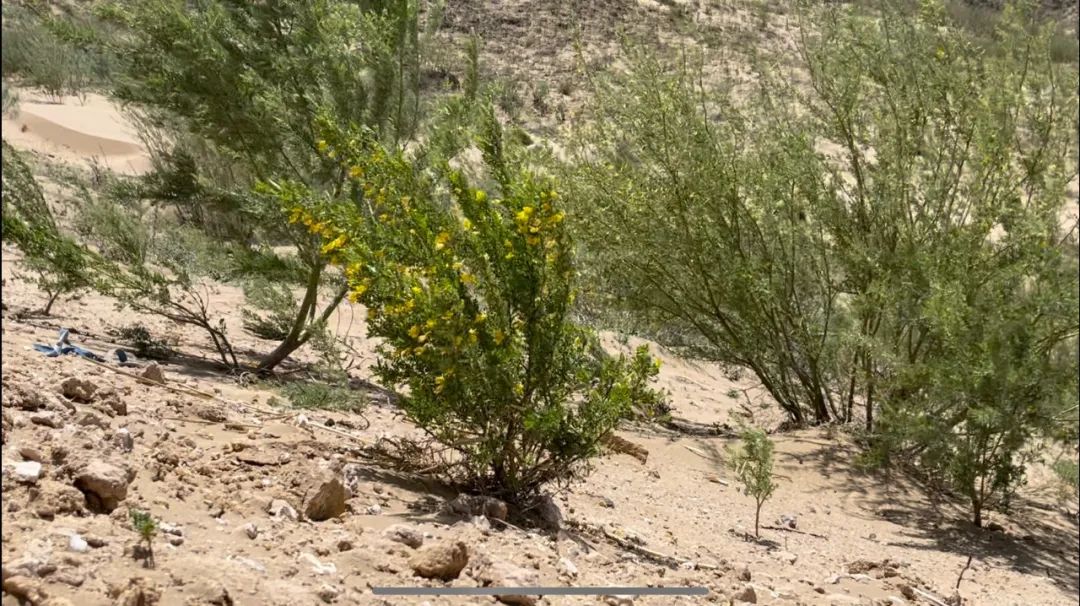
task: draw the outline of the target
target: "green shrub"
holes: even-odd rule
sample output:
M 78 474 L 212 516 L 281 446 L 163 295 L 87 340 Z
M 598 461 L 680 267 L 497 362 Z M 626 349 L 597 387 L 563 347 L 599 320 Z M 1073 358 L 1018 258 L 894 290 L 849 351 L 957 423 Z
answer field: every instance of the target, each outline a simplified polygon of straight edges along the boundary
M 282 394 L 289 402 L 293 408 L 309 410 L 326 410 L 350 412 L 361 412 L 367 405 L 366 400 L 357 393 L 345 386 L 329 384 L 315 381 L 309 382 L 295 382 L 286 384 L 282 389 Z
M 754 498 L 756 503 L 755 516 L 755 537 L 759 536 L 761 509 L 765 501 L 771 497 L 776 487 L 773 478 L 773 443 L 763 431 L 755 429 L 747 429 L 742 436 L 742 444 L 732 455 L 728 462 L 742 486 L 745 494 Z
M 3 9 L 2 56 L 2 68 L 5 79 L 14 77 L 27 86 L 40 88 L 50 96 L 56 98 L 83 92 L 96 81 L 94 59 L 87 53 L 71 46 L 59 37 L 48 27 L 49 23 L 21 8 L 5 5 Z
M 159 526 L 157 521 L 147 512 L 130 508 L 129 515 L 132 527 L 140 537 L 140 543 L 145 544 L 146 554 L 146 558 L 145 563 L 147 567 L 154 567 L 153 540 L 157 533 Z
M 507 143 L 489 108 L 480 141 L 492 184 L 473 188 L 459 172 L 437 177 L 421 172 L 407 158 L 386 149 L 364 133 L 347 134 L 328 129 L 322 148 L 352 176 L 346 200 L 318 200 L 296 182 L 267 187 L 278 194 L 291 219 L 320 235 L 332 262 L 346 268 L 351 298 L 367 307 L 369 336 L 380 339 L 378 375 L 387 386 L 408 388 L 400 403 L 408 417 L 437 440 L 461 454 L 458 482 L 518 502 L 530 499 L 544 483 L 572 478 L 580 463 L 597 454 L 600 441 L 631 410 L 637 386 L 628 375 L 626 359 L 598 355 L 598 341 L 590 331 L 568 321 L 575 273 L 561 199 L 550 180 L 517 167 L 503 150 Z
M 298 305 L 292 292 L 288 285 L 276 283 L 263 279 L 255 279 L 244 284 L 245 307 L 241 311 L 244 330 L 262 339 L 278 341 L 285 339 L 288 335 L 293 323 Z
M 139 323 L 135 323 L 113 330 L 111 333 L 127 345 L 131 346 L 136 356 L 140 358 L 158 360 L 167 360 L 176 355 L 175 351 L 164 342 L 154 338 L 146 327 Z

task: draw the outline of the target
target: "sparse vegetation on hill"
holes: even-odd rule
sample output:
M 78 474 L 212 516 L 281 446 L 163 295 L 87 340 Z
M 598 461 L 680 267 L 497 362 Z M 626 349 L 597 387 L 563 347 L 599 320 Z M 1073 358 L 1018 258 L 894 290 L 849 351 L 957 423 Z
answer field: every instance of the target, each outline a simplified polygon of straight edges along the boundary
M 237 603 L 240 590 L 265 603 L 367 603 L 375 586 L 488 587 L 575 585 L 705 586 L 720 603 L 1059 603 L 1080 593 L 1077 461 L 1080 415 L 1080 100 L 1074 7 L 1059 2 L 676 0 L 522 1 L 182 0 L 26 1 L 4 3 L 3 113 L 4 367 L 4 593 L 27 604 Z M 650 597 L 606 596 L 608 604 L 648 606 Z M 501 602 L 538 606 L 554 599 L 497 595 Z M 131 557 L 147 565 L 132 577 Z

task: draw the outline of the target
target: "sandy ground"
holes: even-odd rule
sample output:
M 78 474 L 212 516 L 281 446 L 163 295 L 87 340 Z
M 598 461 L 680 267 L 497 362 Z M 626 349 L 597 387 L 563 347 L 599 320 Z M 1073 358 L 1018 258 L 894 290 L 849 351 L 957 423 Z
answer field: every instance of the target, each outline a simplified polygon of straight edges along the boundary
M 590 475 L 553 496 L 565 519 L 562 532 L 524 530 L 487 519 L 446 513 L 440 505 L 455 495 L 430 481 L 393 472 L 364 459 L 362 447 L 382 437 L 417 434 L 386 399 L 375 392 L 364 416 L 319 412 L 305 413 L 305 420 L 334 427 L 334 431 L 303 425 L 298 417 L 265 414 L 272 391 L 214 371 L 203 335 L 119 309 L 97 295 L 57 304 L 51 319 L 18 313 L 41 306 L 42 295 L 18 277 L 19 253 L 3 250 L 3 520 L 4 605 L 17 604 L 16 592 L 39 604 L 494 604 L 493 598 L 386 598 L 373 595 L 372 586 L 440 586 L 442 582 L 416 576 L 411 563 L 440 546 L 460 541 L 469 553 L 467 565 L 450 587 L 489 584 L 692 586 L 709 588 L 709 597 L 545 597 L 540 604 L 679 604 L 755 602 L 761 604 L 930 604 L 920 591 L 946 599 L 956 591 L 957 578 L 971 557 L 958 592 L 963 604 L 1038 605 L 1075 604 L 1079 594 L 1078 522 L 1059 507 L 1046 474 L 1036 473 L 1009 515 L 991 514 L 995 530 L 970 528 L 957 501 L 936 500 L 906 478 L 861 472 L 855 464 L 855 449 L 842 433 L 816 429 L 775 435 L 779 489 L 764 508 L 762 540 L 752 541 L 753 500 L 739 493 L 721 462 L 731 437 L 627 426 L 619 435 L 649 450 L 646 462 L 612 452 L 596 461 Z M 113 107 L 92 96 L 85 104 L 24 103 L 18 119 L 4 121 L 4 134 L 18 147 L 76 164 L 94 156 L 117 171 L 145 169 L 146 155 Z M 752 382 L 713 365 L 681 359 L 656 348 L 664 363 L 660 379 L 685 427 L 731 426 L 748 409 L 754 423 L 774 428 L 779 418 Z M 183 355 L 163 366 L 166 385 L 147 385 L 121 373 L 145 370 L 97 366 L 76 357 L 47 358 L 31 349 L 32 342 L 52 343 L 60 326 L 78 329 L 77 342 L 101 354 L 116 346 L 108 331 L 137 321 L 174 343 Z M 240 331 L 239 289 L 218 284 L 214 298 L 240 351 L 265 352 L 271 346 Z M 166 525 L 154 542 L 155 568 L 144 568 L 127 508 L 145 509 Z M 363 335 L 362 310 L 345 305 L 333 322 L 367 353 L 353 373 L 364 380 L 373 357 Z M 314 501 L 336 482 L 343 488 L 326 501 L 343 501 L 344 512 L 325 521 L 306 519 Z M 41 464 L 33 480 L 16 474 L 35 461 Z M 215 394 L 212 400 L 166 387 Z M 795 528 L 778 529 L 783 516 L 795 520 Z M 277 499 L 300 513 L 295 520 Z

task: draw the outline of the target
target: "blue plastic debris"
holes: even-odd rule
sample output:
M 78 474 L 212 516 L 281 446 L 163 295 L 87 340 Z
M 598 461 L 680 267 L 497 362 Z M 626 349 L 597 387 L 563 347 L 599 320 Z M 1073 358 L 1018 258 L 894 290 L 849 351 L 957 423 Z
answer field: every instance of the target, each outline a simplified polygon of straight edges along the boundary
M 57 357 L 61 355 L 74 354 L 99 362 L 105 362 L 105 359 L 94 353 L 81 347 L 70 344 L 69 339 L 70 329 L 62 328 L 59 334 L 59 338 L 56 344 L 51 346 L 38 343 L 33 344 L 34 349 L 42 353 L 48 357 Z

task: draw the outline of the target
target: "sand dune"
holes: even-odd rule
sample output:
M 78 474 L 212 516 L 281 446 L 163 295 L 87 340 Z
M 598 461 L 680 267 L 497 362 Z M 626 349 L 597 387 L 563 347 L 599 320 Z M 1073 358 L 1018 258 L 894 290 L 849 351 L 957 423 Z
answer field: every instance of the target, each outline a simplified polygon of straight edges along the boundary
M 147 171 L 151 167 L 150 157 L 133 128 L 125 119 L 117 107 L 102 95 L 87 95 L 85 103 L 71 96 L 58 103 L 51 103 L 31 97 L 20 103 L 17 115 L 3 120 L 4 138 L 17 147 L 48 154 L 56 159 L 77 164 L 87 164 L 94 160 L 121 174 L 136 174 Z

